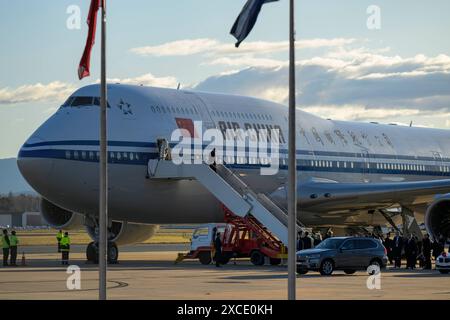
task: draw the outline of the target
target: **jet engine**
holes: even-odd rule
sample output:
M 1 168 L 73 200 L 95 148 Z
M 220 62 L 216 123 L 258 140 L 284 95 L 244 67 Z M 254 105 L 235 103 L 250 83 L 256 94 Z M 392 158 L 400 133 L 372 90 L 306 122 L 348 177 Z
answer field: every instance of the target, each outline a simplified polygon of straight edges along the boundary
M 159 227 L 158 225 L 149 225 L 132 223 L 124 221 L 113 221 L 108 229 L 108 240 L 117 244 L 118 245 L 128 245 L 142 242 L 150 238 L 155 234 Z M 95 226 L 90 225 L 86 225 L 86 229 L 88 233 L 92 239 L 97 239 Z
M 425 218 L 425 223 L 427 231 L 433 239 L 437 240 L 442 235 L 446 240 L 450 235 L 450 194 L 448 194 L 438 198 L 428 207 Z
M 43 198 L 42 197 L 40 205 L 42 215 L 45 221 L 52 227 L 56 229 L 72 230 L 76 229 L 80 229 L 84 224 L 84 216 L 80 214 L 74 213 L 66 210 L 58 206 Z

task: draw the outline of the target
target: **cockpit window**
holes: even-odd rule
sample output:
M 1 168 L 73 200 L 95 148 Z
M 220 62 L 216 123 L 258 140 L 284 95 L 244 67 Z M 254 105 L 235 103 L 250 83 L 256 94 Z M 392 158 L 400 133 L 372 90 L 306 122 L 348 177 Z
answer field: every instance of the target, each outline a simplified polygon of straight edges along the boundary
M 70 97 L 69 97 L 63 105 L 63 107 L 70 107 L 68 106 L 74 107 L 93 106 L 100 106 L 100 98 L 98 97 L 78 96 L 72 97 L 74 96 Z M 106 107 L 110 108 L 109 102 Z
M 75 97 L 71 104 L 72 107 L 89 106 L 93 105 L 93 97 L 87 97 L 82 96 L 78 97 Z
M 70 106 L 74 98 L 75 97 L 69 97 L 64 103 L 62 106 L 64 107 L 69 106 Z

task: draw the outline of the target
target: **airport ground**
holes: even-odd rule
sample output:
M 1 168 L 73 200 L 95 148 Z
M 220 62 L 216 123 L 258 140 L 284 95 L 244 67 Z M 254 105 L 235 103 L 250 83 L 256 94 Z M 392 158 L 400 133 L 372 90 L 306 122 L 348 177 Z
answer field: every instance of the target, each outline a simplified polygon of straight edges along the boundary
M 217 268 L 213 265 L 205 266 L 196 261 L 185 261 L 179 264 L 174 264 L 177 253 L 187 250 L 187 244 L 143 244 L 121 248 L 119 265 L 109 265 L 108 278 L 108 298 L 113 299 L 221 299 L 230 300 L 261 299 L 286 299 L 287 270 L 285 266 L 270 266 L 256 267 L 243 260 Z M 315 272 L 298 277 L 297 288 L 299 299 L 362 299 L 370 300 L 387 299 L 450 299 L 450 275 L 440 275 L 436 270 L 395 270 L 389 268 L 381 274 L 381 289 L 368 290 L 366 283 L 368 275 L 364 272 L 358 272 L 353 275 L 346 275 L 342 272 L 336 272 L 330 277 L 324 277 Z M 97 266 L 85 262 L 84 246 L 76 245 L 72 247 L 71 264 L 78 265 L 81 269 L 81 290 L 68 290 L 66 286 L 68 275 L 65 267 L 60 265 L 59 256 L 54 246 L 44 246 L 22 247 L 21 252 L 26 251 L 26 266 L 0 268 L 0 299 L 97 299 L 98 274 Z

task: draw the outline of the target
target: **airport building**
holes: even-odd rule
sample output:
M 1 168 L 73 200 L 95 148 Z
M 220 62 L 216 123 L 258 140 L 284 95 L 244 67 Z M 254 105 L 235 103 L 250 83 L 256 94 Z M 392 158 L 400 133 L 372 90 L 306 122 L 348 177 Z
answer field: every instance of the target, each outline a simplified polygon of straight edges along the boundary
M 13 227 L 15 228 L 20 227 L 24 228 L 29 227 L 38 227 L 47 225 L 40 212 L 34 212 L 12 213 L 2 212 L 0 215 L 0 227 L 4 228 L 7 227 Z

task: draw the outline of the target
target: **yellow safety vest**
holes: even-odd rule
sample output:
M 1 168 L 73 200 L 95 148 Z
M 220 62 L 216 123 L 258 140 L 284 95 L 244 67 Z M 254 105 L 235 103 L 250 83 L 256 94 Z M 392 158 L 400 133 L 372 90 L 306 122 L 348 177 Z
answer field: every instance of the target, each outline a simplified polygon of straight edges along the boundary
M 63 233 L 62 232 L 58 232 L 57 236 L 56 236 L 58 243 L 60 243 L 62 238 L 63 238 Z
M 61 251 L 70 251 L 70 238 L 68 236 L 64 236 L 61 240 L 60 245 L 61 243 Z
M 10 246 L 12 247 L 16 247 L 18 245 L 19 241 L 17 237 L 18 236 L 12 235 L 9 237 L 10 241 Z
M 10 246 L 6 240 L 6 236 L 4 235 L 2 235 L 2 246 L 5 250 L 6 249 L 10 248 Z

